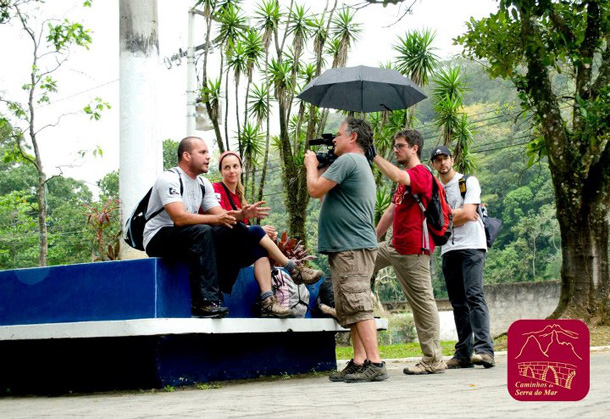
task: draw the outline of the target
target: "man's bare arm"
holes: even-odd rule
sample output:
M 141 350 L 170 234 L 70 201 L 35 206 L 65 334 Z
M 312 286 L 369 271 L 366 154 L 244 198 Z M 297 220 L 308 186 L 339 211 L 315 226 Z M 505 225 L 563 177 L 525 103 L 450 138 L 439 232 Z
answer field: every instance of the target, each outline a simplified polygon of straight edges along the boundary
M 186 209 L 183 202 L 174 202 L 169 204 L 165 205 L 165 209 L 172 220 L 177 227 L 201 224 L 218 225 L 223 225 L 231 228 L 236 222 L 235 217 L 227 212 L 219 206 L 214 207 L 205 214 L 197 214 L 189 213 Z
M 457 227 L 461 226 L 470 221 L 476 221 L 478 218 L 477 208 L 478 204 L 466 204 L 461 208 L 452 210 L 453 218 L 453 226 Z
M 379 240 L 388 230 L 392 224 L 395 210 L 395 204 L 391 203 L 382 216 L 376 228 L 377 239 Z
M 406 170 L 402 170 L 380 156 L 376 155 L 373 161 L 377 166 L 382 173 L 388 178 L 394 182 L 400 183 L 407 186 L 410 186 L 410 177 Z

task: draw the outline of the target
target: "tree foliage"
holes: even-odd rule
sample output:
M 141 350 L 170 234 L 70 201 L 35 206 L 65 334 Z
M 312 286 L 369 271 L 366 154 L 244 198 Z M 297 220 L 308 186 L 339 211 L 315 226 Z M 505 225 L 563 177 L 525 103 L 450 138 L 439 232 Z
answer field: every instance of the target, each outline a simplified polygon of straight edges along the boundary
M 586 318 L 597 315 L 604 322 L 610 321 L 608 250 L 608 212 L 610 180 L 610 7 L 609 0 L 571 1 L 500 0 L 498 12 L 480 20 L 470 19 L 467 33 L 459 38 L 468 56 L 487 61 L 489 75 L 510 80 L 518 90 L 522 108 L 531 118 L 531 123 L 539 133 L 528 146 L 528 153 L 536 159 L 547 156 L 553 182 L 558 220 L 562 237 L 561 300 L 552 317 L 571 316 Z M 557 82 L 561 73 L 568 78 L 569 84 L 560 87 Z

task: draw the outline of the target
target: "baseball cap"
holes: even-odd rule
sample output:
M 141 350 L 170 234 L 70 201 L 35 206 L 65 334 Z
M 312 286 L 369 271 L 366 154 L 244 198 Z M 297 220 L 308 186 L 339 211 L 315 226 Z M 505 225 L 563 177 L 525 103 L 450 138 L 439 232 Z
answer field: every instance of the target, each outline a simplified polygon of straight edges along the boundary
M 433 149 L 433 150 L 431 154 L 430 160 L 434 160 L 434 158 L 440 155 L 445 155 L 451 157 L 452 155 L 451 150 L 448 148 L 444 146 L 438 146 Z

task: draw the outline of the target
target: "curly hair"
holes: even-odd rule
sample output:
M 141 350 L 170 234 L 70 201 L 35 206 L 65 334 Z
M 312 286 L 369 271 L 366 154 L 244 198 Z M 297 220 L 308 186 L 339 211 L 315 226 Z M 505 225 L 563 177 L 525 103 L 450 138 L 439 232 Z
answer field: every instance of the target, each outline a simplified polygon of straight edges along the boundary
M 368 122 L 362 119 L 349 117 L 343 121 L 346 123 L 346 134 L 350 135 L 355 132 L 357 135 L 357 143 L 364 152 L 372 144 L 373 138 L 372 128 Z

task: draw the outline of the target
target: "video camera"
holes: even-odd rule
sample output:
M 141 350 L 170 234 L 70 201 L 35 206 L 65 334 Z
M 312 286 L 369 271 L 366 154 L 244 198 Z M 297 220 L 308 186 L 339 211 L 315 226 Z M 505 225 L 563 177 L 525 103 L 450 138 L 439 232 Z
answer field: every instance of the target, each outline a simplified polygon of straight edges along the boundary
M 309 140 L 309 146 L 327 145 L 327 150 L 325 153 L 321 152 L 316 154 L 319 163 L 318 168 L 319 169 L 329 166 L 339 157 L 334 154 L 334 145 L 333 141 L 335 137 L 335 134 L 329 133 L 324 133 L 321 138 Z

